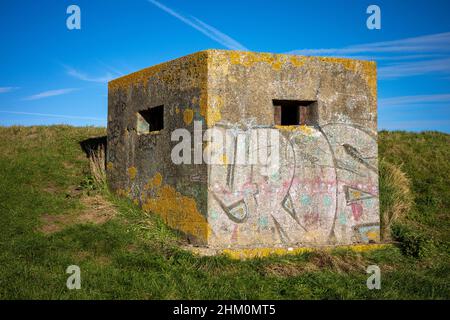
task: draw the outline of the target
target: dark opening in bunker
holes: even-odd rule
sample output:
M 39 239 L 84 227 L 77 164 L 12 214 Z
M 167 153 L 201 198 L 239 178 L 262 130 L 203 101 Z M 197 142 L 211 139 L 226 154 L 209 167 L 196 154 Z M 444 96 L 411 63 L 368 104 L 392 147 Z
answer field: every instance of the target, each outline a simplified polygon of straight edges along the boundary
M 137 112 L 137 131 L 139 134 L 143 134 L 151 132 L 156 132 L 162 130 L 164 127 L 164 106 L 163 105 L 154 107 L 144 110 Z
M 273 100 L 274 110 L 274 124 L 283 126 L 302 125 L 306 125 L 313 126 L 317 124 L 318 117 L 317 112 L 317 101 L 287 100 Z

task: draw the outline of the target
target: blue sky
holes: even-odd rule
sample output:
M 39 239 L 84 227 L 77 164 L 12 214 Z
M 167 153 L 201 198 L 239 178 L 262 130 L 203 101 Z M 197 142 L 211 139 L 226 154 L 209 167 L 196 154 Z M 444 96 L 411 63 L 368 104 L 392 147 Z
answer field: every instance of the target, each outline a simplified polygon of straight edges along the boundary
M 65 124 L 106 126 L 107 102 L 107 81 L 146 67 L 204 49 L 245 49 L 253 51 L 361 58 L 374 60 L 378 63 L 379 129 L 450 131 L 450 1 L 444 0 L 411 1 L 319 0 L 312 1 L 250 0 L 207 1 L 155 0 L 42 0 L 38 1 L 2 0 L 0 4 L 0 37 L 2 45 L 0 51 L 0 125 Z M 81 30 L 68 30 L 66 26 L 67 6 L 77 4 L 81 10 Z M 366 26 L 367 6 L 377 4 L 381 10 L 381 30 L 369 30 Z

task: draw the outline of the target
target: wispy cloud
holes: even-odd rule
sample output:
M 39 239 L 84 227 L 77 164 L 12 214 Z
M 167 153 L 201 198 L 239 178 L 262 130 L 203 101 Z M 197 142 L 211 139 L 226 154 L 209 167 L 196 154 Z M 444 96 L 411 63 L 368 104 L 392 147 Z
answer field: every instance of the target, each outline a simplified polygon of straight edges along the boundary
M 6 93 L 19 89 L 19 87 L 0 87 L 0 93 Z
M 299 49 L 291 51 L 290 54 L 311 55 L 351 55 L 365 53 L 400 53 L 423 52 L 421 53 L 430 52 L 450 52 L 450 32 L 445 33 L 442 33 L 402 39 L 397 40 L 354 45 L 349 46 L 342 48 L 303 49 Z
M 403 77 L 436 73 L 443 74 L 450 74 L 450 56 L 449 58 L 428 60 L 415 61 L 409 62 L 403 62 L 387 66 L 383 66 L 378 69 L 380 79 L 389 79 Z
M 234 39 L 208 24 L 195 17 L 191 16 L 191 18 L 186 17 L 177 12 L 161 3 L 157 1 L 153 0 L 147 0 L 152 4 L 181 21 L 182 22 L 200 32 L 209 38 L 219 43 L 225 47 L 229 49 L 236 50 L 248 50 L 246 47 Z
M 72 92 L 78 90 L 77 88 L 63 88 L 65 89 L 50 90 L 46 91 L 30 96 L 24 98 L 23 100 L 36 100 L 54 96 L 57 96 L 67 94 Z
M 115 72 L 114 73 L 108 72 L 106 74 L 99 76 L 95 76 L 89 75 L 76 69 L 69 66 L 64 66 L 68 75 L 73 77 L 79 80 L 90 82 L 102 83 L 106 83 L 116 77 L 122 75 Z
M 25 112 L 13 111 L 0 110 L 0 113 L 14 114 L 21 115 L 29 115 L 36 116 L 53 117 L 60 118 L 75 119 L 88 120 L 101 121 L 105 121 L 105 119 L 103 118 L 90 117 L 80 116 L 64 115 L 56 114 L 36 113 Z
M 435 94 L 433 95 L 425 95 L 403 96 L 393 97 L 381 99 L 379 102 L 382 107 L 411 105 L 422 104 L 448 103 L 450 104 L 450 94 Z
M 339 48 L 304 49 L 294 50 L 288 53 L 303 55 L 314 55 L 337 56 L 378 61 L 381 65 L 378 71 L 379 79 L 391 79 L 428 74 L 450 74 L 450 32 L 441 33 L 428 35 L 395 40 L 355 45 Z
M 105 63 L 104 61 L 97 59 L 98 62 L 115 75 L 119 76 L 123 76 L 124 74 L 121 70 L 117 69 L 117 68 Z
M 353 55 L 341 56 L 344 57 L 350 57 L 354 59 L 367 60 L 374 60 L 384 62 L 404 61 L 422 59 L 426 59 L 441 58 L 446 56 L 442 54 L 413 54 L 411 55 L 388 55 L 384 56 L 380 55 Z

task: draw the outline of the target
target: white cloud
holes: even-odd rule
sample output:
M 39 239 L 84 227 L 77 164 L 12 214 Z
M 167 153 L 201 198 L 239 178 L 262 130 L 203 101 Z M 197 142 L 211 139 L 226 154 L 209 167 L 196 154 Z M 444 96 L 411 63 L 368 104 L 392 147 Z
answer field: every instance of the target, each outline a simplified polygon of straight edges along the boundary
M 147 0 L 152 4 L 186 24 L 200 32 L 209 38 L 219 43 L 225 47 L 229 49 L 236 50 L 249 50 L 237 41 L 215 28 L 198 19 L 194 17 L 190 19 L 178 13 L 172 9 L 157 1 L 153 0 Z
M 404 96 L 392 97 L 388 98 L 380 99 L 379 103 L 381 107 L 396 106 L 412 105 L 419 104 L 442 103 L 450 103 L 450 94 L 436 94 L 432 95 L 426 95 Z
M 23 115 L 42 116 L 47 117 L 66 118 L 69 119 L 78 119 L 89 120 L 100 121 L 104 121 L 106 120 L 102 118 L 90 117 L 79 116 L 65 115 L 54 114 L 38 113 L 25 112 L 13 111 L 6 111 L 0 110 L 0 113 L 14 114 Z
M 363 53 L 383 53 L 428 52 L 450 52 L 450 32 L 434 34 L 390 41 L 378 42 L 365 44 L 353 45 L 342 48 L 307 49 L 302 49 L 294 50 L 288 53 L 303 55 L 351 55 Z
M 91 120 L 98 121 L 104 121 L 106 120 L 102 118 L 90 117 L 79 116 L 65 115 L 54 114 L 38 113 L 25 112 L 11 111 L 6 111 L 0 110 L 0 113 L 14 114 L 23 115 L 31 115 L 36 116 L 53 117 L 59 118 L 76 119 Z
M 62 95 L 70 93 L 79 89 L 74 88 L 66 88 L 64 89 L 50 90 L 46 91 L 27 97 L 26 97 L 22 100 L 36 100 L 49 97 Z
M 101 76 L 92 76 L 80 71 L 68 66 L 65 66 L 67 74 L 79 80 L 90 82 L 105 83 L 115 78 L 115 75 L 110 72 L 108 72 L 105 74 Z
M 119 76 L 123 76 L 125 74 L 122 71 L 108 64 L 107 64 L 101 60 L 97 59 L 98 62 L 115 75 Z
M 404 62 L 399 63 L 378 68 L 379 79 L 388 79 L 411 76 L 421 75 L 433 73 L 450 73 L 450 58 L 444 58 L 442 59 L 422 60 L 418 61 Z
M 19 87 L 0 87 L 0 93 L 6 93 L 19 89 Z
M 428 74 L 450 74 L 450 32 L 441 33 L 382 42 L 353 45 L 342 48 L 302 49 L 290 51 L 289 54 L 310 55 L 340 56 L 343 57 L 367 60 L 377 60 L 381 65 L 378 70 L 379 79 L 393 79 Z

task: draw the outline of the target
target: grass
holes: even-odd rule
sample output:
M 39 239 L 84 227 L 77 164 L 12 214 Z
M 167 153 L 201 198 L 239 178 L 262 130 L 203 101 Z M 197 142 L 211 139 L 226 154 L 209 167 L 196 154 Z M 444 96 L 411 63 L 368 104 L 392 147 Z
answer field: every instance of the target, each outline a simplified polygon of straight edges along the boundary
M 450 212 L 450 135 L 436 132 L 411 133 L 398 131 L 394 132 L 380 131 L 379 153 L 384 160 L 400 168 L 405 172 L 411 182 L 411 190 L 414 201 L 413 207 L 410 213 L 406 218 L 407 223 L 424 232 L 433 240 L 442 244 L 449 243 L 450 239 L 450 221 L 449 216 Z
M 181 248 L 181 239 L 155 216 L 145 214 L 126 199 L 118 198 L 99 187 L 88 160 L 80 147 L 79 142 L 87 138 L 106 134 L 104 129 L 87 127 L 52 126 L 48 127 L 0 127 L 0 298 L 5 299 L 410 299 L 450 299 L 450 262 L 448 249 L 449 211 L 449 135 L 433 132 L 422 133 L 380 132 L 380 155 L 385 163 L 381 168 L 381 190 L 390 190 L 388 194 L 398 193 L 389 199 L 382 193 L 382 208 L 392 227 L 392 237 L 400 244 L 375 251 L 358 253 L 341 249 L 330 252 L 318 251 L 295 255 L 238 261 L 223 256 L 199 257 Z M 368 290 L 366 286 L 366 267 L 372 264 L 380 266 L 382 273 L 382 290 Z M 72 264 L 81 266 L 82 290 L 67 290 L 65 269 Z M 58 228 L 47 230 L 42 227 L 50 222 L 60 224 Z M 402 188 L 404 182 L 400 176 L 410 182 L 410 194 Z M 100 219 L 106 209 L 109 213 L 107 219 Z M 399 208 L 397 202 L 406 203 L 406 207 Z

